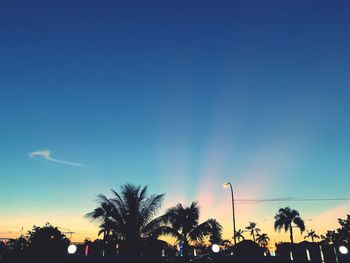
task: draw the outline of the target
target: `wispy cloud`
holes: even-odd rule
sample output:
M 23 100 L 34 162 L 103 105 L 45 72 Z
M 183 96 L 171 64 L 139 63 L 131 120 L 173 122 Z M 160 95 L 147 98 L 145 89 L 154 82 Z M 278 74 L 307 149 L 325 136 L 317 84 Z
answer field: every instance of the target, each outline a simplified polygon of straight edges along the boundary
M 85 166 L 83 164 L 69 161 L 63 160 L 58 159 L 51 157 L 51 153 L 49 149 L 48 151 L 47 149 L 45 150 L 40 150 L 29 153 L 29 156 L 32 158 L 37 158 L 35 157 L 42 158 L 43 158 L 47 160 L 52 162 L 64 164 L 74 166 L 81 167 Z

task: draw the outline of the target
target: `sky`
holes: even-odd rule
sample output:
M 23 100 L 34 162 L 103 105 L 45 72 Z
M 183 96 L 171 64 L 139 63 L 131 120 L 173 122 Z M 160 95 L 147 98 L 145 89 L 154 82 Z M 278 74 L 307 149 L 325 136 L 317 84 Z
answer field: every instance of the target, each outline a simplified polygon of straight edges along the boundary
M 349 1 L 256 1 L 251 0 L 223 1 L 43 1 L 7 0 L 0 3 L 0 237 L 15 236 L 28 230 L 34 225 L 42 225 L 47 222 L 75 232 L 73 239 L 96 238 L 97 227 L 82 217 L 95 208 L 95 196 L 100 193 L 110 196 L 110 189 L 118 190 L 126 182 L 149 186 L 149 193 L 166 193 L 162 211 L 179 202 L 186 204 L 198 199 L 201 209 L 201 219 L 216 218 L 224 227 L 224 238 L 232 236 L 230 193 L 221 186 L 226 181 L 232 182 L 236 199 L 294 198 L 349 198 L 350 164 L 350 33 Z M 290 206 L 298 210 L 305 221 L 307 229 L 314 228 L 319 233 L 336 227 L 336 219 L 350 213 L 350 201 L 323 201 L 305 202 L 289 200 L 272 202 L 236 202 L 237 227 L 242 229 L 252 220 L 275 241 L 288 239 L 288 234 L 273 232 L 273 218 L 280 207 Z

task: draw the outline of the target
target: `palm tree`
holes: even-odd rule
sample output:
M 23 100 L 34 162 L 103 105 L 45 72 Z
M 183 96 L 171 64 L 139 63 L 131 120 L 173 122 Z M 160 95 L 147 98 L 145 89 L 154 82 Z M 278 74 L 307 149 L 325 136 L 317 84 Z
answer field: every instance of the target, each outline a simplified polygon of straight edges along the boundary
M 238 241 L 243 240 L 245 240 L 245 237 L 243 236 L 244 232 L 243 230 L 239 229 L 235 232 L 235 237 L 236 237 Z
M 257 234 L 257 238 L 256 240 L 258 243 L 259 244 L 262 246 L 266 246 L 268 243 L 270 239 L 266 233 L 261 233 L 263 234 Z
M 125 241 L 125 244 L 132 244 L 134 251 L 138 252 L 140 241 L 145 238 L 158 238 L 158 229 L 162 223 L 162 217 L 155 218 L 155 216 L 160 207 L 165 194 L 147 196 L 147 187 L 136 186 L 131 184 L 126 184 L 120 187 L 122 192 L 118 193 L 112 189 L 113 198 L 108 198 L 104 195 L 100 194 L 97 199 L 98 207 L 84 216 L 92 221 L 96 221 L 100 223 L 100 233 L 103 232 L 105 240 L 113 232 L 114 237 Z M 126 253 L 129 251 L 126 248 Z
M 300 216 L 299 212 L 296 210 L 289 208 L 291 207 L 287 207 L 285 208 L 281 208 L 275 216 L 274 218 L 275 220 L 274 225 L 275 231 L 279 231 L 280 233 L 281 229 L 284 229 L 286 233 L 289 229 L 290 235 L 291 243 L 294 243 L 293 236 L 293 224 L 300 229 L 301 233 L 306 230 L 305 229 L 305 225 L 303 220 Z
M 260 230 L 261 231 L 260 229 L 256 227 L 258 225 L 254 222 L 249 222 L 249 224 L 246 228 L 250 233 L 250 235 L 252 235 L 254 243 L 256 241 L 255 236 L 255 234 L 259 234 Z
M 215 220 L 213 221 L 216 221 L 211 224 L 211 228 L 209 236 L 209 242 L 212 244 L 221 244 L 223 240 L 222 237 L 222 226 Z
M 106 241 L 110 238 L 111 235 L 115 237 L 116 237 L 119 235 L 113 231 L 115 229 L 116 225 L 114 221 L 107 217 L 105 218 L 104 218 L 102 223 L 99 226 L 99 230 L 98 235 L 99 237 L 102 233 L 103 235 L 103 240 Z
M 199 242 L 203 241 L 205 237 L 211 236 L 215 233 L 221 237 L 222 227 L 215 219 L 209 219 L 199 225 L 199 217 L 200 209 L 197 202 L 193 202 L 189 207 L 185 207 L 180 203 L 175 206 L 168 209 L 166 213 L 163 217 L 167 225 L 162 227 L 161 234 L 170 235 L 176 238 L 178 242 L 182 243 L 183 251 L 183 255 L 186 257 L 188 254 L 188 247 L 191 242 Z
M 315 230 L 311 229 L 312 230 L 307 230 L 307 234 L 304 238 L 304 239 L 308 238 L 312 238 L 311 239 L 313 243 L 315 238 L 320 239 L 320 237 L 316 234 Z

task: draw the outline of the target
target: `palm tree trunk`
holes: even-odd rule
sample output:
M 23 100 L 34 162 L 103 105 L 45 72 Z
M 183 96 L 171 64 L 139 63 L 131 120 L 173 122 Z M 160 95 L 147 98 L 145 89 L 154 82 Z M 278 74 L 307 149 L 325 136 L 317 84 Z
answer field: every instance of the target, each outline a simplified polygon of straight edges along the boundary
M 103 235 L 103 242 L 104 240 L 103 245 L 103 252 L 104 250 L 103 255 L 106 255 L 107 247 L 106 241 L 107 237 L 107 230 L 104 230 Z
M 253 241 L 256 242 L 255 237 L 254 231 L 253 233 Z
M 292 245 L 294 242 L 293 238 L 293 234 L 292 225 L 290 225 L 290 237 Z
M 189 256 L 189 251 L 188 247 L 189 245 L 187 239 L 185 238 L 182 244 L 182 248 L 183 256 L 184 258 L 188 258 Z

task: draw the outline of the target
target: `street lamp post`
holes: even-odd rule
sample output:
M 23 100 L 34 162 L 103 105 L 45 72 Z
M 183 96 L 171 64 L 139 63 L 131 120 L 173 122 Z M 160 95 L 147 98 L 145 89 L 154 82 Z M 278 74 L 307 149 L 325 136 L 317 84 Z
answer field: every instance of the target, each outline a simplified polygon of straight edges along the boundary
M 233 216 L 232 215 L 233 225 L 233 233 L 234 243 L 236 246 L 236 232 L 235 217 L 234 200 L 233 188 L 231 183 L 230 182 L 226 182 L 224 185 L 225 188 L 229 188 L 227 187 L 230 186 L 231 193 L 232 209 L 232 214 Z

